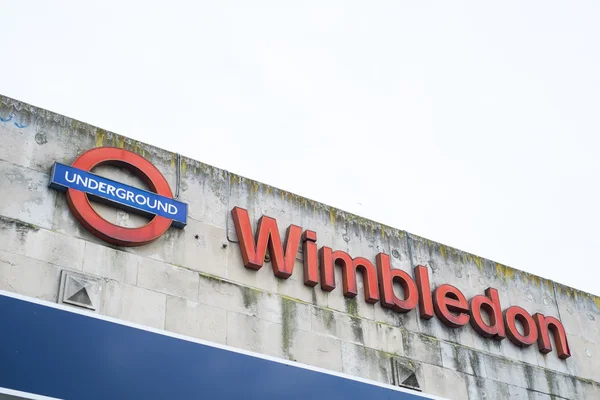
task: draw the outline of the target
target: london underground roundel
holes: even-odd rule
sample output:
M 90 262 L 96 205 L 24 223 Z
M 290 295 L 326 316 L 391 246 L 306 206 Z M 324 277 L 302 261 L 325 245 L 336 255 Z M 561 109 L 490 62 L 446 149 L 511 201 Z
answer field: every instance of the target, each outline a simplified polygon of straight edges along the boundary
M 49 187 L 65 192 L 69 208 L 79 222 L 94 235 L 109 243 L 121 246 L 140 246 L 154 241 L 166 232 L 172 226 L 183 229 L 187 222 L 187 204 L 175 200 L 168 183 L 159 170 L 147 160 L 139 155 L 124 149 L 109 147 L 100 147 L 85 152 L 69 166 L 56 162 L 53 167 Z M 117 225 L 106 220 L 91 206 L 90 199 L 94 200 L 132 212 L 151 217 L 151 221 L 142 227 L 130 228 Z M 94 168 L 103 165 L 112 165 L 127 168 L 147 185 L 150 191 L 144 190 L 99 176 L 90 172 Z

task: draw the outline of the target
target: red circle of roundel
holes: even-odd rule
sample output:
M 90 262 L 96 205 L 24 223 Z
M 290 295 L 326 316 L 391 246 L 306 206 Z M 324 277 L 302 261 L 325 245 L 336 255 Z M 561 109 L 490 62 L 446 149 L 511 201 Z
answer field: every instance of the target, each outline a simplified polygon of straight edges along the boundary
M 139 246 L 152 242 L 165 233 L 173 221 L 161 216 L 155 215 L 149 223 L 144 226 L 136 228 L 129 228 L 116 225 L 106 220 L 97 213 L 91 205 L 86 193 L 69 188 L 66 194 L 67 201 L 71 211 L 82 225 L 97 237 L 109 243 L 121 246 Z M 72 166 L 88 172 L 99 165 L 113 165 L 127 168 L 145 183 L 151 191 L 163 196 L 171 198 L 173 197 L 169 184 L 159 170 L 147 160 L 137 154 L 123 149 L 110 147 L 100 147 L 85 152 L 73 162 Z

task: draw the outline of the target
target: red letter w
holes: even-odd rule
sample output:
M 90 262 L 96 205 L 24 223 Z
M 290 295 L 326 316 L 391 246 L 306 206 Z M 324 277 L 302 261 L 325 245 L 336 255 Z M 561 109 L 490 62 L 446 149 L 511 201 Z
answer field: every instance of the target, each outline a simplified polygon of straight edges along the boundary
M 288 279 L 292 274 L 295 260 L 299 247 L 302 230 L 301 226 L 291 225 L 287 230 L 285 244 L 285 254 L 282 246 L 278 228 L 275 219 L 265 216 L 261 217 L 258 224 L 255 241 L 247 210 L 235 206 L 232 210 L 232 215 L 240 245 L 244 266 L 254 270 L 259 270 L 263 265 L 268 244 L 274 275 L 281 278 Z

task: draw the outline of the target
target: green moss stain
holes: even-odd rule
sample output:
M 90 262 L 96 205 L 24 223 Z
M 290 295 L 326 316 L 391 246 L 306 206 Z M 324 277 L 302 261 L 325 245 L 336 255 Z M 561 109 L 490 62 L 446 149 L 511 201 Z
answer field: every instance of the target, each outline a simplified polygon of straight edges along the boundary
M 0 229 L 13 229 L 16 233 L 20 242 L 23 244 L 26 242 L 29 232 L 37 232 L 40 228 L 34 225 L 20 221 L 11 219 L 6 217 L 0 216 Z
M 450 252 L 452 261 L 457 264 L 460 262 L 460 252 L 453 248 L 450 248 Z
M 283 297 L 281 298 L 282 320 L 282 349 L 286 358 L 293 359 L 293 355 L 289 352 L 293 341 L 293 336 L 295 328 L 295 319 L 296 303 L 289 299 Z
M 107 133 L 106 131 L 101 129 L 97 129 L 96 136 L 96 140 L 95 145 L 96 147 L 100 147 L 104 146 L 104 142 L 107 135 Z
M 495 263 L 496 276 L 506 281 L 513 278 L 515 270 L 512 268 L 499 263 Z
M 182 159 L 181 168 L 181 175 L 183 176 L 187 176 L 188 166 L 189 168 L 188 161 L 187 163 L 185 159 Z
M 351 317 L 351 325 L 354 337 L 356 341 L 362 344 L 364 344 L 364 335 L 362 326 L 362 322 L 361 318 Z
M 380 377 L 384 377 L 385 380 L 384 383 L 388 383 L 386 377 L 389 375 L 387 366 L 390 358 L 387 354 L 379 352 L 376 352 L 375 356 L 374 357 L 378 365 Z
M 445 259 L 446 259 L 448 255 L 448 253 L 446 247 L 447 246 L 441 245 L 439 246 L 439 250 L 444 260 Z
M 21 221 L 12 219 L 4 216 L 0 216 L 0 227 L 5 228 L 14 227 L 15 230 L 20 231 L 39 231 L 40 228 L 35 225 Z
M 531 388 L 535 387 L 535 383 L 534 372 L 533 367 L 527 364 L 523 364 L 524 369 L 524 373 L 527 384 L 528 387 Z
M 447 343 L 452 346 L 453 360 L 455 360 L 457 368 L 458 371 L 468 373 L 469 369 L 468 371 L 467 359 L 456 344 L 452 343 Z
M 480 360 L 478 356 L 478 354 L 473 351 L 469 351 L 469 359 L 471 367 L 476 376 L 481 376 L 483 375 L 484 367 L 485 366 L 481 365 Z
M 547 369 L 544 369 L 544 371 L 547 383 L 548 383 L 549 390 L 551 395 L 554 395 L 556 391 L 555 385 L 556 387 L 556 381 L 552 375 L 552 372 Z
M 356 317 L 358 317 L 358 305 L 356 297 L 354 298 L 344 298 L 346 311 L 349 315 Z
M 480 257 L 476 256 L 472 256 L 473 260 L 473 261 L 476 265 L 479 270 L 482 271 L 483 269 L 482 259 Z
M 325 308 L 315 307 L 316 316 L 322 320 L 327 330 L 332 333 L 335 333 L 336 322 L 334 313 L 332 310 Z
M 256 311 L 258 300 L 261 293 L 260 291 L 247 287 L 241 286 L 240 289 L 242 296 L 244 305 L 246 309 L 250 309 Z
M 216 287 L 224 285 L 228 285 L 233 286 L 239 289 L 242 296 L 243 302 L 246 308 L 250 309 L 257 306 L 258 301 L 261 295 L 265 292 L 257 288 L 243 286 L 216 276 L 194 270 L 190 268 L 179 265 L 173 264 L 178 267 L 192 271 L 198 273 L 200 278 L 210 282 L 212 286 L 216 288 Z
M 329 213 L 330 222 L 331 226 L 335 226 L 337 215 L 337 210 L 333 208 L 330 208 Z
M 200 272 L 199 271 L 199 275 L 201 279 L 203 279 L 211 281 L 213 283 L 224 283 L 233 284 L 220 278 L 219 277 L 204 273 Z
M 405 352 L 405 354 L 410 347 L 410 341 L 408 333 L 405 329 L 402 329 L 401 333 L 402 335 L 402 340 L 403 348 Z

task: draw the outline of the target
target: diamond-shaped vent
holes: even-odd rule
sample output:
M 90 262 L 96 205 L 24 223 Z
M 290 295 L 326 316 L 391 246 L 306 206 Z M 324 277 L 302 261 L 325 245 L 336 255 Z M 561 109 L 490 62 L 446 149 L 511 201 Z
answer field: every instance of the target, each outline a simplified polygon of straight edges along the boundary
M 85 288 L 83 288 L 74 295 L 68 298 L 68 300 L 76 303 L 88 305 L 86 306 L 93 306 L 91 299 L 89 297 Z
M 417 379 L 415 374 L 413 373 L 401 383 L 400 386 L 417 390 L 421 390 Z
M 421 391 L 420 385 L 417 378 L 416 373 L 416 366 L 410 361 L 393 358 L 390 360 L 391 364 L 391 384 L 410 389 L 417 391 Z
M 86 308 L 92 310 L 96 310 L 99 304 L 101 291 L 100 282 L 99 278 L 86 275 L 65 270 L 62 270 L 61 283 L 59 302 Z

